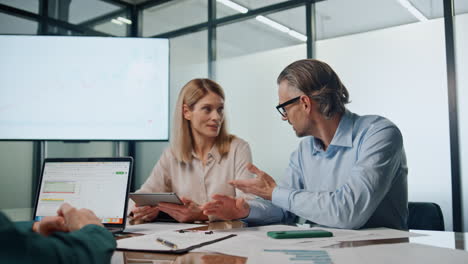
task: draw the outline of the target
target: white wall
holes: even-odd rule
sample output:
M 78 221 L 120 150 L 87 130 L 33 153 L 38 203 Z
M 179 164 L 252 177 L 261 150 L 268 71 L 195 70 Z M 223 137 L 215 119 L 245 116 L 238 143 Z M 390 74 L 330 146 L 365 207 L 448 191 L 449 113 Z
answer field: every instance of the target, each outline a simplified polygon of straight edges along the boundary
M 219 61 L 216 66 L 217 72 L 217 80 L 226 91 L 226 112 L 229 124 L 228 125 L 230 132 L 248 141 L 252 149 L 254 164 L 277 179 L 281 178 L 288 163 L 289 157 L 299 141 L 291 127 L 287 122 L 283 122 L 280 115 L 275 108 L 278 103 L 276 77 L 283 68 L 293 61 L 307 57 L 305 44 L 253 54 Z
M 360 114 L 378 114 L 388 117 L 399 126 L 403 134 L 409 169 L 408 181 L 409 187 L 409 200 L 414 201 L 430 201 L 438 203 L 442 207 L 447 230 L 452 230 L 449 135 L 443 21 L 439 19 L 427 22 L 406 25 L 317 42 L 317 58 L 328 62 L 338 73 L 349 90 L 352 103 L 348 104 L 351 110 Z M 230 121 L 231 131 L 250 142 L 252 148 L 254 161 L 262 169 L 279 179 L 288 164 L 289 155 L 297 146 L 298 140 L 289 125 L 281 120 L 274 107 L 278 103 L 276 77 L 286 65 L 298 59 L 305 58 L 305 45 L 291 47 L 219 61 L 217 65 L 217 79 L 227 92 L 227 110 Z
M 31 207 L 32 195 L 32 185 L 31 176 L 33 173 L 33 161 L 34 145 L 32 142 L 22 141 L 6 141 L 4 142 L 0 142 L 0 166 L 1 170 L 0 175 L 0 209 L 13 208 L 27 208 Z
M 398 125 L 403 134 L 409 169 L 408 180 L 410 201 L 430 201 L 438 203 L 442 208 L 447 229 L 452 231 L 452 217 L 450 156 L 446 68 L 443 20 L 439 19 L 423 23 L 417 23 L 323 41 L 317 42 L 317 57 L 326 61 L 336 70 L 349 90 L 352 102 L 348 107 L 353 111 L 364 114 L 376 113 L 388 117 Z
M 170 139 L 171 139 L 172 123 L 174 109 L 180 89 L 189 81 L 194 78 L 206 78 L 208 74 L 207 69 L 207 31 L 199 32 L 171 39 L 170 42 L 170 91 L 169 100 Z M 134 180 L 137 190 L 145 181 L 164 150 L 170 144 L 167 142 L 136 142 L 136 148 L 135 163 L 136 167 Z

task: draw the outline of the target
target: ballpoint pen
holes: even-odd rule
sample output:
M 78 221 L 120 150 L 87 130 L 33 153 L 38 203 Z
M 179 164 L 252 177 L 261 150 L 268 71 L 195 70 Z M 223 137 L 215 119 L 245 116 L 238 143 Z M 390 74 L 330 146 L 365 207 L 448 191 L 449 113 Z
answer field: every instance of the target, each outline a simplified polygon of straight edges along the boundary
M 178 248 L 177 245 L 171 242 L 161 238 L 157 238 L 156 241 L 162 244 L 171 248 L 176 249 Z

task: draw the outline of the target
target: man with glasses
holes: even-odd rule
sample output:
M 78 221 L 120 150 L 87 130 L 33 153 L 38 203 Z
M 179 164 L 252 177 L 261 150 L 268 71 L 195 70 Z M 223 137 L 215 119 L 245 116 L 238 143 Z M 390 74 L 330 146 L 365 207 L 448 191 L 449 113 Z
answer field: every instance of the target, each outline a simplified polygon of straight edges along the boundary
M 280 104 L 276 107 L 284 120 L 290 123 L 298 137 L 304 137 L 296 151 L 291 154 L 289 166 L 283 179 L 279 184 L 270 176 L 251 164 L 249 170 L 258 176 L 253 179 L 231 181 L 232 185 L 246 193 L 251 193 L 263 198 L 249 201 L 221 195 L 214 195 L 213 200 L 203 206 L 205 215 L 215 215 L 221 219 L 242 219 L 252 225 L 260 225 L 276 223 L 294 223 L 298 216 L 316 224 L 330 227 L 354 229 L 369 227 L 385 227 L 401 229 L 407 229 L 407 168 L 402 136 L 395 124 L 383 117 L 374 115 L 360 116 L 349 111 L 344 107 L 349 101 L 348 91 L 332 68 L 324 62 L 308 59 L 294 62 L 285 68 L 277 78 L 279 100 Z

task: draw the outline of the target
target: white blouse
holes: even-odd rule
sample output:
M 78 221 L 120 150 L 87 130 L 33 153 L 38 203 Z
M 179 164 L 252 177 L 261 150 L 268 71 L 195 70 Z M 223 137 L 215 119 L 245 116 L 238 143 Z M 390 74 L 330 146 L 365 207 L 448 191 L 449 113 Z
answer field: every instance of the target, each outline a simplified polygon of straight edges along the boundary
M 234 197 L 244 197 L 248 199 L 253 197 L 251 195 L 247 195 L 231 186 L 228 182 L 232 180 L 252 178 L 254 176 L 247 170 L 247 164 L 252 162 L 252 157 L 250 148 L 247 142 L 239 138 L 234 138 L 231 143 L 229 152 L 223 157 L 221 157 L 216 146 L 211 149 L 204 167 L 202 162 L 196 154 L 192 152 L 193 158 L 191 162 L 187 164 L 178 161 L 173 154 L 170 147 L 166 149 L 157 163 L 146 181 L 137 192 L 141 193 L 164 192 L 175 192 L 179 197 L 183 196 L 192 200 L 200 205 L 210 201 L 213 194 L 222 194 Z

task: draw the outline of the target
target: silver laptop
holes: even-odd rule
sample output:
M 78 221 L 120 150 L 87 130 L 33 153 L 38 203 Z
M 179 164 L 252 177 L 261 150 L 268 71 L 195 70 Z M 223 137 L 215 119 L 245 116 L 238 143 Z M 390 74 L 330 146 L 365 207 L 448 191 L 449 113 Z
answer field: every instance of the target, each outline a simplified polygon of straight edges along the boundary
M 128 195 L 132 176 L 133 166 L 133 157 L 114 157 L 112 158 L 47 158 L 44 162 L 35 203 L 33 218 L 35 221 L 39 221 L 46 216 L 55 216 L 62 203 L 66 202 L 77 208 L 86 208 L 92 210 L 102 222 L 105 227 L 113 233 L 117 233 L 122 232 L 125 228 L 128 199 Z

